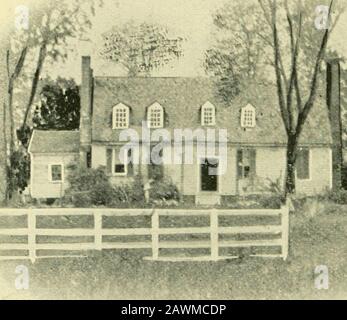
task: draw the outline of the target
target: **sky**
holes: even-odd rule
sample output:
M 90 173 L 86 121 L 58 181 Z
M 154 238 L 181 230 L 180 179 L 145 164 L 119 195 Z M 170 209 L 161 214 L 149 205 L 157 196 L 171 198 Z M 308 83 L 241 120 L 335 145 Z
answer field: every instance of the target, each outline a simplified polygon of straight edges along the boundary
M 114 64 L 106 62 L 99 57 L 99 49 L 102 44 L 101 35 L 113 26 L 120 25 L 130 20 L 137 22 L 151 22 L 166 25 L 174 36 L 181 36 L 186 39 L 184 46 L 184 56 L 178 61 L 154 73 L 155 76 L 197 76 L 205 75 L 202 65 L 205 51 L 209 48 L 213 40 L 212 33 L 213 27 L 212 16 L 215 10 L 221 7 L 226 2 L 235 0 L 104 0 L 104 7 L 96 9 L 96 15 L 92 20 L 93 26 L 86 36 L 90 38 L 89 42 L 84 39 L 70 41 L 69 46 L 70 50 L 67 63 L 55 63 L 44 70 L 44 75 L 48 74 L 52 77 L 60 76 L 68 78 L 72 76 L 79 84 L 81 71 L 81 55 L 90 55 L 92 59 L 92 66 L 96 75 L 103 75 L 116 76 L 125 75 Z M 347 11 L 341 18 L 330 39 L 330 44 L 341 53 L 347 53 L 347 40 L 345 36 L 347 28 Z M 31 0 L 1 0 L 0 11 L 0 21 L 12 19 L 14 11 L 13 6 Z
M 105 0 L 104 7 L 97 10 L 95 18 L 93 20 L 93 26 L 87 36 L 91 37 L 91 42 L 83 41 L 71 43 L 71 46 L 75 48 L 70 54 L 69 59 L 65 66 L 59 65 L 53 67 L 54 73 L 59 72 L 64 72 L 65 76 L 73 76 L 80 75 L 80 60 L 81 55 L 91 55 L 92 61 L 92 66 L 96 75 L 123 75 L 112 63 L 108 63 L 99 57 L 98 51 L 102 42 L 100 36 L 114 25 L 122 24 L 130 20 L 137 22 L 151 22 L 166 25 L 173 36 L 180 36 L 186 39 L 184 46 L 184 56 L 170 65 L 153 74 L 157 76 L 191 76 L 204 75 L 202 64 L 205 52 L 211 42 L 212 18 L 212 13 L 215 8 L 221 6 L 227 0 L 167 0 L 163 1 L 151 0 L 120 0 L 118 5 L 116 0 Z

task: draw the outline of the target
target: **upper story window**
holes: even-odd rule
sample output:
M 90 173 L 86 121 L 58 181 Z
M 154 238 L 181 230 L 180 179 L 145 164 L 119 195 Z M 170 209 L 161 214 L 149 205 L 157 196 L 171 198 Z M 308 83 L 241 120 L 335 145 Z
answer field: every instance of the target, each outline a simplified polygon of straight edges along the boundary
M 148 127 L 151 128 L 162 128 L 164 123 L 164 110 L 162 106 L 158 103 L 157 102 L 152 105 L 148 107 L 147 112 L 147 117 Z
M 247 128 L 251 128 L 255 127 L 256 124 L 255 109 L 251 104 L 249 104 L 247 105 L 241 109 L 241 127 Z
M 113 113 L 112 120 L 113 124 L 112 125 L 113 129 L 117 129 L 128 128 L 129 124 L 129 107 L 121 103 L 113 107 Z
M 215 106 L 209 102 L 207 102 L 202 106 L 201 113 L 201 125 L 204 126 L 211 126 L 215 125 L 216 121 L 215 116 L 216 112 L 215 110 Z

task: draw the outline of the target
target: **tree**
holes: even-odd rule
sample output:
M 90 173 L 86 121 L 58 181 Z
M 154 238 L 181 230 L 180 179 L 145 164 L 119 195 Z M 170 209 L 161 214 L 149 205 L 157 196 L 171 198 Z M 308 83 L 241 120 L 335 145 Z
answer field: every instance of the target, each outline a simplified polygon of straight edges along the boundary
M 217 31 L 214 35 L 215 42 L 213 46 L 206 51 L 204 65 L 206 71 L 217 79 L 216 85 L 220 96 L 224 102 L 229 103 L 233 98 L 239 94 L 242 83 L 255 78 L 264 80 L 265 67 L 269 53 L 267 48 L 264 44 L 263 24 L 262 15 L 255 0 L 241 2 L 237 1 L 229 2 L 216 12 L 213 17 L 213 21 Z
M 179 37 L 170 39 L 168 35 L 168 30 L 164 27 L 147 23 L 143 23 L 139 25 L 130 22 L 121 27 L 114 27 L 108 32 L 103 35 L 103 48 L 100 53 L 102 57 L 118 64 L 126 70 L 130 77 L 141 75 L 149 76 L 151 71 L 156 68 L 166 65 L 175 58 L 179 58 L 182 54 L 182 50 L 181 46 L 183 39 Z
M 91 27 L 90 13 L 95 14 L 95 0 L 83 0 L 69 1 L 47 0 L 31 9 L 32 15 L 32 21 L 34 21 L 27 32 L 27 37 L 33 40 L 32 46 L 38 50 L 38 55 L 35 70 L 32 79 L 30 95 L 25 109 L 23 121 L 21 126 L 21 130 L 25 130 L 29 114 L 33 104 L 43 66 L 47 58 L 51 58 L 54 61 L 67 58 L 67 53 L 64 49 L 68 39 L 75 38 L 86 32 L 87 29 Z M 100 5 L 103 3 L 100 0 Z
M 67 80 L 59 77 L 56 81 L 46 80 L 40 94 L 41 102 L 40 106 L 37 106 L 34 112 L 33 121 L 34 128 L 45 130 L 76 130 L 79 128 L 80 112 L 80 102 L 79 89 L 74 80 Z
M 67 56 L 66 47 L 67 40 L 79 36 L 91 26 L 90 13 L 94 14 L 95 8 L 94 0 L 83 0 L 69 1 L 47 0 L 43 2 L 32 2 L 27 11 L 29 22 L 22 27 L 13 28 L 7 27 L 7 42 L 6 61 L 8 82 L 7 97 L 4 107 L 4 127 L 3 131 L 7 149 L 7 145 L 9 145 L 9 154 L 6 153 L 7 162 L 9 167 L 8 169 L 7 186 L 13 186 L 15 178 L 13 172 L 14 153 L 25 145 L 25 140 L 21 147 L 16 139 L 25 138 L 30 130 L 27 123 L 36 93 L 40 77 L 45 61 L 49 58 L 53 61 L 60 59 L 64 60 Z M 16 127 L 15 111 L 13 106 L 14 96 L 14 90 L 19 80 L 30 80 L 30 95 L 23 111 L 18 109 L 24 113 L 23 121 L 18 131 Z M 29 76 L 25 66 L 29 69 L 34 66 L 33 77 Z M 13 188 L 8 187 L 6 191 L 6 198 L 10 198 L 10 188 L 13 192 Z M 6 128 L 9 122 L 10 129 L 9 140 Z M 36 61 L 29 61 L 32 56 Z
M 295 167 L 299 140 L 309 114 L 314 106 L 322 73 L 322 61 L 327 55 L 327 45 L 330 33 L 336 25 L 342 10 L 336 6 L 332 11 L 333 1 L 327 3 L 327 12 L 321 19 L 320 23 L 325 25 L 321 28 L 314 27 L 317 19 L 315 8 L 323 3 L 312 0 L 302 1 L 291 1 L 290 6 L 287 0 L 258 0 L 256 5 L 255 1 L 248 3 L 252 7 L 245 8 L 243 3 L 241 7 L 245 11 L 252 12 L 255 16 L 256 26 L 242 22 L 243 27 L 231 37 L 239 37 L 245 46 L 236 46 L 239 50 L 232 53 L 237 57 L 244 55 L 246 60 L 243 64 L 253 65 L 254 70 L 263 70 L 257 76 L 258 80 L 270 82 L 274 78 L 275 89 L 283 122 L 287 135 L 287 157 L 285 191 L 285 195 L 295 193 Z M 224 17 L 229 22 L 225 25 L 220 24 L 225 31 L 232 24 L 226 11 L 221 17 L 217 17 L 218 21 L 223 21 Z M 240 79 L 244 78 L 249 79 L 248 75 L 241 71 L 236 75 Z M 275 72 L 273 78 L 268 72 L 267 66 L 271 66 Z M 333 22 L 332 12 L 338 12 Z M 225 68 L 222 73 L 225 77 L 232 77 L 225 73 Z M 221 44 L 217 42 L 217 49 L 221 49 Z M 251 45 L 246 43 L 251 39 Z M 259 52 L 263 52 L 259 59 Z M 259 45 L 263 47 L 260 51 Z

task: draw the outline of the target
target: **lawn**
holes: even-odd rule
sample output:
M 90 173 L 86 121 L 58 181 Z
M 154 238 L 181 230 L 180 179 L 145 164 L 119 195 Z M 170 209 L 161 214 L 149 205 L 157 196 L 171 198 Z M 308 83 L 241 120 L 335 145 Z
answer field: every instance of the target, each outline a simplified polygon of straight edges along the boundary
M 332 206 L 312 219 L 300 213 L 291 216 L 290 247 L 290 258 L 285 262 L 280 259 L 252 258 L 217 262 L 155 262 L 142 260 L 143 255 L 150 255 L 151 251 L 107 251 L 84 258 L 70 258 L 42 259 L 33 264 L 27 261 L 0 261 L 0 294 L 2 299 L 28 298 L 39 299 L 235 299 L 322 299 L 347 298 L 347 206 Z M 15 267 L 20 264 L 28 265 L 30 276 L 30 286 L 28 290 L 17 291 L 14 287 Z M 329 272 L 329 290 L 319 290 L 315 288 L 315 268 L 319 265 L 327 265 Z

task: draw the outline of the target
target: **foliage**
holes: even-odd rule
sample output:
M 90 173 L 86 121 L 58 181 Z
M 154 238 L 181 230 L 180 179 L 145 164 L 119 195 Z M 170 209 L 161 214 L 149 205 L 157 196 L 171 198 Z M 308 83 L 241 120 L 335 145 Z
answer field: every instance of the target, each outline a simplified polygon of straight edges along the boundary
M 126 205 L 127 206 L 143 206 L 145 202 L 144 199 L 144 192 L 142 178 L 140 175 L 136 175 L 131 183 L 114 186 L 114 198 L 112 202 L 112 206 Z
M 169 63 L 175 58 L 179 58 L 182 54 L 181 44 L 183 39 L 179 37 L 170 39 L 168 30 L 164 27 L 144 22 L 138 25 L 133 22 L 130 22 L 121 27 L 114 27 L 108 32 L 103 35 L 104 46 L 100 54 L 106 59 L 112 61 L 120 65 L 127 71 L 129 76 L 133 76 L 144 75 L 148 76 L 152 70 L 163 66 Z
M 347 205 L 347 190 L 339 189 L 341 190 L 331 190 L 327 191 L 321 195 L 319 197 L 320 200 L 327 200 L 333 202 L 337 204 L 343 205 Z
M 177 187 L 176 186 L 172 181 L 172 180 L 166 177 L 163 177 L 165 178 L 159 180 L 155 180 L 151 185 L 150 194 L 150 199 L 153 200 L 174 200 L 179 201 L 180 199 L 180 194 Z
M 217 78 L 217 86 L 219 94 L 223 101 L 227 103 L 239 94 L 241 83 L 257 77 L 265 72 L 263 71 L 264 59 L 268 59 L 269 53 L 263 42 L 262 33 L 263 18 L 256 1 L 237 1 L 233 2 L 229 2 L 220 9 L 215 12 L 213 19 L 215 29 L 215 41 L 212 46 L 206 51 L 204 65 L 206 72 Z M 252 18 L 249 18 L 249 12 L 252 12 Z
M 87 168 L 82 167 L 78 166 L 72 166 L 69 174 L 68 179 L 70 186 L 66 193 L 68 197 L 71 197 L 74 205 L 80 207 L 86 207 L 94 205 L 97 206 L 107 206 L 111 204 L 113 200 L 114 194 L 114 190 L 105 172 L 104 168 L 101 167 L 97 169 Z
M 68 40 L 82 36 L 91 26 L 91 21 L 90 16 L 95 13 L 95 5 L 97 0 L 82 0 L 70 1 L 64 0 L 60 1 L 56 0 L 47 0 L 45 1 L 31 2 L 29 9 L 30 17 L 30 22 L 27 29 L 23 28 L 18 28 L 13 31 L 11 39 L 11 59 L 14 60 L 25 51 L 24 61 L 27 68 L 23 74 L 22 80 L 24 83 L 29 82 L 31 87 L 28 101 L 24 107 L 24 115 L 21 127 L 25 126 L 30 115 L 32 106 L 38 86 L 38 84 L 45 62 L 54 62 L 60 59 L 64 61 L 68 57 L 67 44 Z M 99 1 L 100 6 L 102 1 Z
M 54 80 L 46 80 L 40 94 L 41 100 L 40 106 L 37 106 L 34 113 L 33 120 L 34 127 L 38 129 L 49 130 L 74 130 L 79 128 L 80 110 L 80 102 L 79 89 L 74 80 L 68 80 L 61 78 Z
M 27 187 L 30 176 L 30 158 L 26 151 L 22 148 L 13 152 L 11 156 L 11 166 L 7 168 L 8 181 L 9 185 L 9 190 L 10 194 L 18 190 L 23 190 Z
M 249 194 L 251 195 L 239 196 L 222 196 L 221 205 L 222 208 L 239 209 L 253 209 L 257 208 L 262 209 L 273 209 L 280 208 L 282 204 L 282 196 L 275 194 L 253 194 L 255 195 Z

